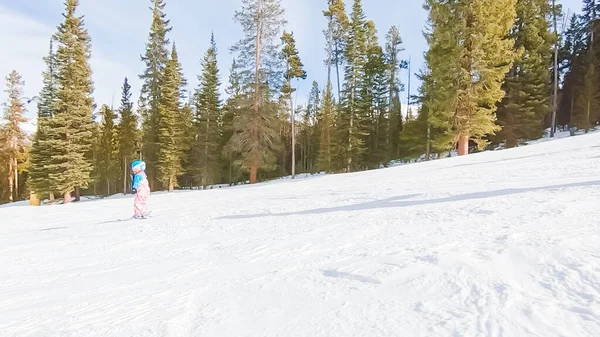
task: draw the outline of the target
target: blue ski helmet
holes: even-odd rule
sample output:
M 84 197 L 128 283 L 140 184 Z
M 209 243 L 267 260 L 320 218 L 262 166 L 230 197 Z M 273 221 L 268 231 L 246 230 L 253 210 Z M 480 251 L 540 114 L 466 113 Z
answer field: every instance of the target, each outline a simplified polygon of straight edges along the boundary
M 140 160 L 135 160 L 131 165 L 132 172 L 133 171 L 141 171 L 139 172 L 145 171 L 146 167 L 146 163 L 145 162 Z

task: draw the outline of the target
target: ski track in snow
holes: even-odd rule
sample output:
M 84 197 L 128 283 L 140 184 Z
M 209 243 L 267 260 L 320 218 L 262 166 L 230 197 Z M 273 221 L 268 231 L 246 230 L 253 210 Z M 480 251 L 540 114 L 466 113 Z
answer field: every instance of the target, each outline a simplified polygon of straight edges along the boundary
M 149 200 L 154 216 L 146 220 L 117 221 L 129 217 L 133 210 L 131 197 L 46 207 L 2 207 L 0 216 L 0 336 L 237 336 L 506 336 L 576 337 L 600 336 L 600 208 L 600 133 L 504 150 L 367 172 L 275 182 L 227 189 L 153 194 Z

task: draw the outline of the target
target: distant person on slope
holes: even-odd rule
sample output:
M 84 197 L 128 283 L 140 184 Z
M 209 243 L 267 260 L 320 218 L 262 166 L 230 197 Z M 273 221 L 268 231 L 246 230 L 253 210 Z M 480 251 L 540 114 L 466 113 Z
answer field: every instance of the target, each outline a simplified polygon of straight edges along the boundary
M 142 160 L 137 160 L 132 163 L 131 167 L 133 174 L 132 192 L 135 193 L 134 208 L 134 219 L 142 219 L 146 218 L 150 214 L 147 212 L 146 203 L 147 199 L 150 194 L 150 190 L 148 181 L 145 173 L 146 165 Z

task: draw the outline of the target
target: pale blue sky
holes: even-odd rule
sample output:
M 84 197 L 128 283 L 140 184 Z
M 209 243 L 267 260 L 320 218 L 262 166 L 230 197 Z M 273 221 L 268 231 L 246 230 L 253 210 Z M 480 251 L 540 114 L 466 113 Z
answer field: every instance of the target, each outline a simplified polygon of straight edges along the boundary
M 138 76 L 144 68 L 139 55 L 143 53 L 151 20 L 151 0 L 80 0 L 79 14 L 85 15 L 86 25 L 92 38 L 92 66 L 94 73 L 96 103 L 100 104 L 119 104 L 121 83 L 126 75 L 129 79 L 134 91 L 133 99 L 137 101 L 140 84 Z M 0 0 L 0 44 L 6 48 L 0 54 L 0 75 L 4 76 L 14 69 L 22 74 L 26 83 L 26 96 L 36 95 L 41 87 L 41 73 L 44 67 L 42 57 L 47 54 L 49 38 L 55 31 L 62 18 L 63 0 L 31 0 L 20 2 L 9 0 Z M 222 83 L 226 83 L 232 56 L 228 49 L 241 35 L 241 29 L 232 19 L 234 11 L 240 7 L 241 0 L 167 0 L 166 13 L 174 29 L 169 37 L 177 43 L 178 51 L 189 85 L 188 89 L 197 87 L 197 75 L 201 72 L 200 61 L 208 45 L 210 34 L 214 31 L 219 51 L 219 62 Z M 282 0 L 289 23 L 286 29 L 295 33 L 300 54 L 309 77 L 300 83 L 298 101 L 305 101 L 312 82 L 316 80 L 323 86 L 327 73 L 322 62 L 325 58 L 325 41 L 322 32 L 326 25 L 326 19 L 320 14 L 327 0 Z M 375 21 L 381 43 L 384 43 L 385 35 L 392 25 L 398 25 L 404 42 L 402 57 L 412 59 L 413 87 L 411 92 L 416 93 L 418 83 L 414 75 L 423 65 L 423 53 L 427 47 L 422 34 L 427 14 L 422 8 L 423 0 L 363 0 L 366 17 Z M 581 0 L 558 0 L 572 11 L 580 11 Z M 406 83 L 408 74 L 405 70 L 402 74 L 402 81 Z M 29 116 L 34 117 L 35 108 L 31 106 Z M 346 0 L 347 9 L 351 8 L 352 0 Z M 401 102 L 407 102 L 404 94 Z

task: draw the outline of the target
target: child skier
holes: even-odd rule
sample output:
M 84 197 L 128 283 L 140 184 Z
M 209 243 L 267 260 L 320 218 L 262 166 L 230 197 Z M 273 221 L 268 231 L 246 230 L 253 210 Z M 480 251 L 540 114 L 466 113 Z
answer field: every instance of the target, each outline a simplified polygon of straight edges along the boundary
M 132 163 L 131 168 L 133 173 L 132 184 L 132 190 L 135 194 L 134 207 L 134 219 L 141 219 L 146 218 L 149 214 L 146 208 L 146 203 L 147 199 L 150 194 L 150 190 L 149 185 L 145 172 L 146 164 L 142 160 L 137 160 Z

